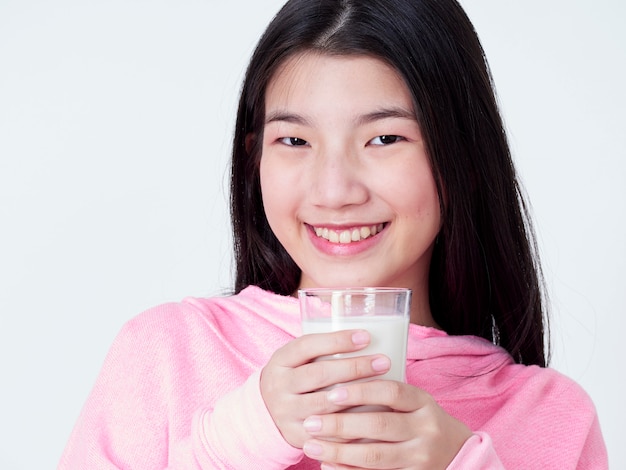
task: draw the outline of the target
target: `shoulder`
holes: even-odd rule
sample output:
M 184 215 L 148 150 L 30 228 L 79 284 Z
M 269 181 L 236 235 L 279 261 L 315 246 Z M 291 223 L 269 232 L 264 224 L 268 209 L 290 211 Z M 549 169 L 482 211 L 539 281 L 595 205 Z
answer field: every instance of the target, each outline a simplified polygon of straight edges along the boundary
M 523 468 L 521 464 L 529 464 L 529 455 L 544 468 L 606 468 L 602 466 L 577 466 L 585 459 L 596 459 L 598 463 L 605 461 L 605 449 L 595 406 L 587 392 L 575 381 L 554 369 L 535 366 L 512 365 L 508 367 L 515 372 L 508 384 L 500 400 L 494 400 L 498 405 L 489 421 L 483 427 L 493 437 L 498 453 L 506 456 L 508 464 L 507 468 Z M 519 439 L 520 434 L 526 436 L 523 444 Z
M 500 370 L 497 388 L 497 392 L 491 399 L 494 417 L 498 423 L 501 419 L 507 421 L 515 417 L 519 422 L 523 421 L 526 427 L 544 435 L 566 435 L 574 441 L 584 442 L 586 436 L 597 423 L 597 414 L 595 406 L 589 395 L 580 384 L 555 369 L 533 366 L 511 364 Z
M 475 400 L 486 402 L 496 408 L 505 404 L 513 406 L 517 409 L 548 405 L 557 408 L 572 403 L 583 405 L 585 409 L 592 409 L 593 405 L 587 393 L 578 383 L 555 369 L 530 365 L 517 364 L 506 350 L 484 339 L 472 336 L 450 336 L 440 333 L 428 332 L 409 343 L 409 356 L 414 359 L 420 359 L 416 364 L 410 365 L 407 374 L 416 384 L 430 390 L 440 399 L 446 401 L 460 401 Z
M 255 287 L 251 287 L 235 295 L 219 296 L 206 298 L 188 297 L 179 302 L 165 303 L 146 310 L 130 320 L 123 326 L 112 347 L 123 355 L 140 351 L 145 358 L 156 355 L 168 355 L 184 353 L 188 356 L 195 350 L 209 353 L 218 349 L 242 350 L 249 351 L 251 356 L 272 348 L 276 349 L 298 333 L 299 325 L 299 317 L 296 299 L 279 296 Z
M 591 404 L 590 397 L 582 387 L 575 381 L 569 377 L 554 369 L 549 367 L 541 367 L 533 365 L 528 366 L 512 364 L 507 367 L 511 370 L 511 381 L 510 385 L 522 390 L 527 395 L 546 398 L 551 397 L 562 403 L 565 398 L 569 404 L 575 406 L 578 404 Z
M 127 322 L 123 327 L 121 333 L 125 335 L 144 337 L 158 336 L 201 326 L 218 325 L 225 327 L 239 323 L 268 317 L 272 320 L 272 315 L 266 315 L 267 304 L 277 296 L 257 288 L 249 288 L 237 294 L 209 297 L 187 297 L 180 301 L 164 303 L 145 310 Z
M 596 409 L 591 398 L 581 385 L 569 377 L 550 367 L 528 366 L 520 366 L 524 368 L 520 376 L 523 380 L 523 386 L 520 391 L 529 399 L 534 399 L 542 403 L 544 411 L 569 416 L 575 409 L 577 418 L 593 420 L 596 415 Z

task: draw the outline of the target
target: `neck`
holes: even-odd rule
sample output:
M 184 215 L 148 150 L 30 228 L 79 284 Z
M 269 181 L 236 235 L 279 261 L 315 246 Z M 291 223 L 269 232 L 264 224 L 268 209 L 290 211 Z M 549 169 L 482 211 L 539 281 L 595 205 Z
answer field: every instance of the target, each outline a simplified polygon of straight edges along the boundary
M 412 288 L 411 311 L 410 318 L 410 322 L 418 325 L 440 329 L 442 328 L 434 321 L 430 307 L 429 296 L 428 282 L 424 282 Z

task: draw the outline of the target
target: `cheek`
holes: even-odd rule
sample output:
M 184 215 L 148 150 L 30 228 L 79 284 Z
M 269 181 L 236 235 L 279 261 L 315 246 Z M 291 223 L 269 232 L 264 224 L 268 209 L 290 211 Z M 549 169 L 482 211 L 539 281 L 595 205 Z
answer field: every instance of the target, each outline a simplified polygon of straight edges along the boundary
M 275 180 L 275 172 L 272 171 L 271 165 L 268 165 L 266 159 L 262 158 L 260 164 L 260 169 L 259 174 L 262 199 L 265 212 L 267 217 L 271 225 L 271 220 L 273 215 L 276 197 L 275 193 L 276 187 Z
M 379 180 L 379 190 L 385 194 L 385 198 L 398 214 L 413 218 L 436 218 L 438 223 L 441 211 L 437 188 L 429 167 L 425 165 L 406 165 L 400 168 L 387 172 L 388 177 L 383 181 Z
M 288 174 L 276 159 L 268 158 L 262 158 L 260 164 L 260 182 L 262 199 L 266 216 L 273 231 L 278 236 L 277 230 L 279 231 L 284 226 L 285 220 L 293 211 L 294 203 L 296 196 L 294 185 L 288 181 Z
M 428 220 L 434 225 L 439 226 L 440 222 L 441 209 L 436 187 L 434 184 L 424 184 L 408 198 L 410 206 L 410 210 L 417 215 L 418 218 Z

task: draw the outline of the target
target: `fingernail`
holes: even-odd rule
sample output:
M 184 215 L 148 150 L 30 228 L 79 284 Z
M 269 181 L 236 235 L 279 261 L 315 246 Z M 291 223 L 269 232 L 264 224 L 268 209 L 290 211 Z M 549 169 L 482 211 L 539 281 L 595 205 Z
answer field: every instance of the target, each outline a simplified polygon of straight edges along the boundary
M 335 470 L 335 467 L 329 464 L 323 463 L 322 463 L 320 467 L 320 470 Z
M 369 333 L 366 331 L 358 331 L 352 334 L 352 341 L 354 345 L 359 346 L 365 345 L 369 343 L 370 338 L 369 337 Z
M 322 453 L 322 446 L 314 442 L 305 442 L 303 448 L 304 453 L 308 456 L 312 457 L 316 457 L 321 455 Z
M 313 416 L 309 417 L 304 420 L 303 425 L 306 431 L 311 432 L 316 432 L 321 430 L 322 424 L 321 418 L 320 418 L 316 416 Z
M 346 389 L 344 388 L 336 388 L 328 392 L 328 397 L 327 395 L 328 400 L 335 403 L 339 403 L 345 401 L 348 397 L 348 393 Z
M 389 369 L 391 365 L 390 360 L 386 357 L 381 357 L 374 359 L 371 364 L 373 370 L 378 372 L 385 371 Z

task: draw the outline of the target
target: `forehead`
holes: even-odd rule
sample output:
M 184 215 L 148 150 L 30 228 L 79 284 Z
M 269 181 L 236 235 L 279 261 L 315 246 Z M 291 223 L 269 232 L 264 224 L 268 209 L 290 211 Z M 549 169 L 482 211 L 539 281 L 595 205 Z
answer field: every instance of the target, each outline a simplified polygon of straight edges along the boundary
M 265 99 L 266 109 L 290 105 L 301 105 L 314 107 L 320 100 L 337 104 L 358 102 L 364 106 L 372 105 L 384 101 L 413 108 L 411 95 L 404 81 L 398 72 L 383 60 L 371 56 L 361 55 L 330 55 L 311 52 L 305 52 L 286 59 L 278 68 L 268 83 Z

